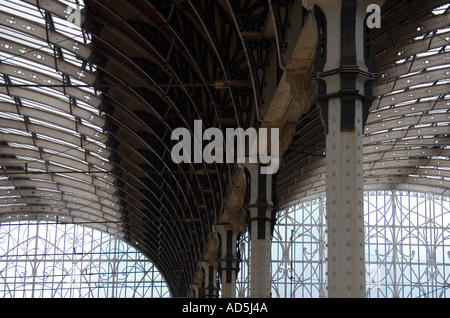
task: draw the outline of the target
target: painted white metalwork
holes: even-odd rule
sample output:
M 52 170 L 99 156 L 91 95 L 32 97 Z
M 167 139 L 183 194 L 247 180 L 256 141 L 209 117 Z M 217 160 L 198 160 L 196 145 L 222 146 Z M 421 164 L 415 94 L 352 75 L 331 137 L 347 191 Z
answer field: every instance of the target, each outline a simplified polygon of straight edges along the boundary
M 217 237 L 221 247 L 218 257 L 218 264 L 219 266 L 218 271 L 220 278 L 220 282 L 221 294 L 223 298 L 236 298 L 236 278 L 239 267 L 239 258 L 237 246 L 238 238 L 240 236 L 240 232 L 235 231 L 231 225 L 227 224 L 221 224 L 216 227 Z
M 153 264 L 141 253 L 116 237 L 90 228 L 72 224 L 59 224 L 44 222 L 23 222 L 0 223 L 0 297 L 5 298 L 151 298 L 171 297 L 169 291 L 163 278 Z
M 366 197 L 365 204 L 366 240 L 367 266 L 367 297 L 426 297 L 433 298 L 450 297 L 450 198 L 430 194 L 387 191 L 389 192 L 372 192 Z
M 325 259 L 326 255 L 325 245 L 327 240 L 325 213 L 325 207 L 326 203 L 323 197 L 314 200 L 298 204 L 280 212 L 277 221 L 274 231 L 274 235 L 272 245 L 272 297 L 281 298 L 312 298 L 325 297 L 326 293 L 326 270 L 327 264 Z
M 247 298 L 249 295 L 249 247 L 250 241 L 248 236 L 248 232 L 241 234 L 239 241 L 239 253 L 241 257 L 240 267 L 239 271 L 237 275 L 236 284 L 236 298 Z
M 450 198 L 433 194 L 393 191 L 371 191 L 364 194 L 364 209 L 366 298 L 450 298 Z M 328 247 L 325 197 L 298 203 L 279 212 L 277 218 L 272 245 L 272 297 L 287 298 L 310 298 L 327 297 L 327 261 Z M 243 258 L 238 280 L 239 297 L 246 297 L 245 289 L 247 284 L 246 272 L 246 252 L 247 244 L 244 237 L 242 241 L 241 253 Z
M 272 214 L 274 206 L 272 199 L 272 175 L 261 173 L 263 166 L 259 164 L 246 164 L 246 178 L 249 185 L 248 202 L 244 203 L 244 207 L 248 212 L 249 221 L 248 223 L 250 235 L 250 258 L 249 262 L 250 298 L 269 298 L 271 290 L 270 284 L 271 248 L 271 242 Z
M 329 291 L 331 297 L 364 297 L 365 279 L 364 270 L 365 264 L 363 243 L 364 239 L 363 206 L 363 188 L 362 103 L 357 100 L 355 110 L 355 131 L 342 131 L 340 126 L 341 108 L 341 101 L 337 99 L 331 99 L 329 109 L 329 132 L 326 140 L 327 148 L 327 187 L 328 233 L 330 246 L 328 260 L 329 270 L 328 277 L 330 282 Z

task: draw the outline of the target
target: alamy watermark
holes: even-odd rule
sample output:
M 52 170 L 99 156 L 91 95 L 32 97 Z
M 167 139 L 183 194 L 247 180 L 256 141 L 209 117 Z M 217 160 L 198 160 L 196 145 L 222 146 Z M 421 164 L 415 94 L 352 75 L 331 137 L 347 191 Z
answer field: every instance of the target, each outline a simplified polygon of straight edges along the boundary
M 376 28 L 381 28 L 381 9 L 379 5 L 375 4 L 370 4 L 367 8 L 366 13 L 368 13 L 369 14 L 367 18 L 366 23 L 367 27 L 371 29 Z
M 200 163 L 205 162 L 209 164 L 216 163 L 236 163 L 240 164 L 251 163 L 257 163 L 261 164 L 261 174 L 274 174 L 278 171 L 279 165 L 279 128 L 261 128 L 257 130 L 254 128 L 249 128 L 245 130 L 242 128 L 225 128 L 225 136 L 222 130 L 215 128 L 209 128 L 203 131 L 203 124 L 201 120 L 194 120 L 193 134 L 188 128 L 176 128 L 171 135 L 171 140 L 179 141 L 173 147 L 171 151 L 171 158 L 174 163 Z M 203 146 L 204 142 L 209 142 L 204 148 Z

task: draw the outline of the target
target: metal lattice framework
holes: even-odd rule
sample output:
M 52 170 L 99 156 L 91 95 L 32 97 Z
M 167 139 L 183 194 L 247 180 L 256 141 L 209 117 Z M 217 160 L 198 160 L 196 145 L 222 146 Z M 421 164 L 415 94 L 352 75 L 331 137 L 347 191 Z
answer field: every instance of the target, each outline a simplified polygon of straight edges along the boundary
M 431 194 L 394 191 L 367 191 L 364 197 L 366 268 L 366 294 L 368 298 L 448 298 L 450 291 L 450 242 L 449 238 L 450 210 L 450 198 Z M 310 201 L 302 201 L 286 208 L 279 212 L 272 245 L 272 298 L 312 298 L 327 297 L 327 248 L 326 197 L 319 197 Z M 248 279 L 245 272 L 239 277 L 239 297 L 247 296 Z M 248 241 L 242 237 L 243 268 L 246 269 Z
M 194 134 L 194 120 L 201 119 L 205 128 L 278 127 L 282 129 L 280 150 L 285 153 L 282 166 L 276 178 L 276 192 L 280 206 L 321 194 L 325 189 L 325 137 L 318 110 L 308 84 L 316 43 L 312 18 L 299 0 L 228 0 L 224 1 L 94 0 L 0 0 L 0 199 L 0 220 L 29 219 L 85 224 L 120 237 L 148 257 L 162 273 L 174 297 L 186 296 L 191 284 L 201 280 L 200 261 L 215 259 L 217 244 L 213 227 L 222 222 L 245 223 L 241 208 L 245 191 L 241 167 L 233 164 L 175 163 L 169 158 L 172 147 L 171 132 L 183 126 Z M 449 124 L 448 60 L 449 56 L 448 5 L 443 1 L 387 1 L 383 8 L 383 28 L 375 32 L 373 44 L 380 72 L 364 141 L 366 188 L 422 191 L 449 196 L 448 140 Z
M 157 269 L 139 252 L 116 237 L 84 226 L 69 224 L 61 224 L 46 222 L 11 222 L 0 224 L 0 298 L 158 298 L 170 296 L 167 286 Z
M 205 125 L 219 127 L 247 127 L 257 125 L 256 106 L 261 98 L 267 45 L 261 34 L 268 12 L 266 1 L 232 2 L 222 5 L 215 1 L 169 3 L 162 1 L 87 1 L 86 5 L 77 1 L 2 1 L 0 21 L 2 28 L 0 86 L 1 115 L 2 219 L 8 220 L 12 217 L 40 219 L 100 225 L 102 230 L 121 237 L 147 255 L 161 270 L 176 296 L 186 295 L 188 286 L 194 279 L 211 238 L 211 229 L 223 212 L 227 188 L 236 174 L 234 165 L 189 164 L 176 166 L 170 161 L 171 131 L 179 127 L 192 128 L 193 119 L 202 119 Z
M 113 234 L 120 233 L 123 225 L 115 222 L 121 219 L 109 158 L 109 152 L 105 144 L 107 137 L 103 129 L 105 121 L 98 108 L 100 100 L 91 86 L 95 79 L 94 70 L 91 64 L 86 62 L 90 54 L 89 37 L 73 24 L 67 22 L 69 5 L 44 3 L 39 10 L 33 2 L 2 1 L 1 20 L 2 39 L 0 46 L 1 61 L 0 68 L 2 86 L 0 87 L 1 123 L 1 164 L 2 168 L 1 187 L 2 194 L 1 219 L 5 221 L 16 216 L 40 219 L 57 218 L 61 222 L 69 221 L 76 222 L 85 221 L 102 223 L 102 229 Z

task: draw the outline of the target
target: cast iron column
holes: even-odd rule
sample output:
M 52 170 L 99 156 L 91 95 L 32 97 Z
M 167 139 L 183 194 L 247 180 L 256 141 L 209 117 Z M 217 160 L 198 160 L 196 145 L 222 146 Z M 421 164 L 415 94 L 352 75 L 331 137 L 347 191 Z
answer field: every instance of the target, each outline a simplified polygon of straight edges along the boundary
M 238 239 L 240 232 L 235 231 L 231 225 L 227 224 L 225 225 L 221 224 L 216 226 L 217 237 L 219 242 L 218 261 L 218 269 L 221 280 L 221 285 L 222 291 L 221 298 L 236 298 L 236 280 L 239 269 L 240 257 L 238 253 Z
M 313 70 L 313 76 L 317 85 L 317 98 L 326 135 L 327 179 L 326 195 L 327 201 L 328 249 L 328 297 L 362 298 L 366 296 L 365 277 L 364 222 L 363 199 L 363 131 L 373 99 L 372 87 L 376 79 L 376 67 L 371 46 L 371 31 L 366 22 L 368 16 L 367 9 L 370 4 L 381 5 L 383 1 L 375 0 L 303 0 L 304 5 L 313 12 L 316 27 L 317 41 L 316 55 Z
M 216 298 L 218 297 L 217 276 L 217 270 L 213 265 L 208 262 L 201 262 L 201 264 L 203 271 L 204 275 L 203 282 L 203 298 Z
M 250 298 L 271 298 L 271 245 L 273 230 L 275 219 L 275 210 L 273 198 L 272 174 L 261 174 L 262 164 L 246 164 L 244 168 L 247 187 L 245 202 L 244 207 L 247 213 L 247 225 L 249 229 L 250 239 L 249 266 L 249 280 Z

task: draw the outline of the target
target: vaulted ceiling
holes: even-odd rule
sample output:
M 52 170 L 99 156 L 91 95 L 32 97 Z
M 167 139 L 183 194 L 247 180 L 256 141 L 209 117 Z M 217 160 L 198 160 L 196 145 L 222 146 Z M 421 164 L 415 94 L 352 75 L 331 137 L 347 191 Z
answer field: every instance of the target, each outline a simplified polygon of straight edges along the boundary
M 241 168 L 232 164 L 175 164 L 171 159 L 171 131 L 182 126 L 193 132 L 194 120 L 201 119 L 205 128 L 252 127 L 274 126 L 273 115 L 283 105 L 292 111 L 289 120 L 297 125 L 285 132 L 286 146 L 282 165 L 277 177 L 276 189 L 280 206 L 325 192 L 325 137 L 313 96 L 301 110 L 291 91 L 283 95 L 289 70 L 307 71 L 312 59 L 314 38 L 311 17 L 299 1 L 233 0 L 225 1 L 91 0 L 81 3 L 77 12 L 77 1 L 66 2 L 54 0 L 3 0 L 0 13 L 0 221 L 32 219 L 66 222 L 81 222 L 119 236 L 148 256 L 165 277 L 173 296 L 185 296 L 212 241 L 213 226 L 222 220 L 241 176 Z M 380 76 L 365 133 L 365 181 L 367 189 L 393 189 L 423 191 L 449 195 L 449 73 L 450 67 L 449 10 L 444 1 L 397 1 L 388 1 L 383 8 L 383 27 L 373 35 Z M 279 125 L 288 126 L 286 119 Z

